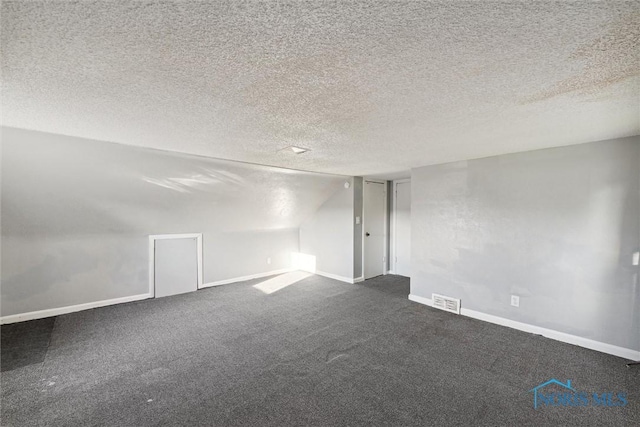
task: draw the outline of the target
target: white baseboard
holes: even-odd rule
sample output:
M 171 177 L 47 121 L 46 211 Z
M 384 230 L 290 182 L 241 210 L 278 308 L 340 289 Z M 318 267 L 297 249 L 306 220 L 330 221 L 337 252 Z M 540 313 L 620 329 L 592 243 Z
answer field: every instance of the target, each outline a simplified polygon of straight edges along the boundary
M 152 298 L 152 295 L 148 294 L 141 294 L 132 296 L 124 297 L 81 304 L 45 310 L 35 311 L 12 315 L 0 317 L 0 324 L 7 324 L 31 320 L 56 316 L 95 308 L 107 306 Z
M 348 283 L 352 284 L 354 283 L 354 279 L 352 278 L 346 277 L 320 271 L 316 270 L 315 274 L 329 278 Z
M 352 280 L 354 284 L 357 283 L 363 282 L 365 280 L 363 276 L 361 276 Z
M 228 284 L 250 280 L 275 275 L 287 273 L 294 270 L 287 268 L 285 269 L 275 270 L 267 272 L 244 276 L 228 279 L 212 282 L 202 284 L 199 288 L 200 289 L 208 287 L 218 286 Z
M 578 336 L 557 331 L 496 316 L 468 309 L 461 308 L 461 315 L 515 329 L 534 334 L 541 335 L 548 338 L 578 346 L 632 360 L 640 360 L 640 351 L 617 346 L 610 344 L 601 342 Z M 409 300 L 423 304 L 428 306 L 432 306 L 432 300 L 427 298 L 414 295 L 409 295 Z
M 410 294 L 408 297 L 409 300 L 426 305 L 432 307 L 433 303 L 431 299 Z

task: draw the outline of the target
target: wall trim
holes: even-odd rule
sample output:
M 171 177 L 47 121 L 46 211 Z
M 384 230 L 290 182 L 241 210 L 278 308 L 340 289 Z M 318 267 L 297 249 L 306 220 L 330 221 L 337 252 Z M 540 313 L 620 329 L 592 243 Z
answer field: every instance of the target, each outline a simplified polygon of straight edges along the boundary
M 250 280 L 275 275 L 282 274 L 294 271 L 306 271 L 293 268 L 286 268 L 284 269 L 276 270 L 250 275 L 232 278 L 203 284 L 200 288 L 212 287 Z M 354 279 L 317 270 L 314 272 L 310 272 L 317 275 L 352 284 L 361 282 L 365 280 L 363 276 Z
M 352 284 L 356 281 L 352 278 L 337 275 L 330 273 L 320 271 L 316 270 L 314 274 L 329 278 L 348 283 Z
M 282 274 L 294 271 L 293 269 L 289 268 L 282 269 L 276 270 L 244 276 L 237 277 L 213 282 L 205 283 L 200 286 L 200 289 L 204 288 L 224 285 L 239 282 L 270 276 L 275 275 Z
M 0 324 L 7 324 L 44 318 L 56 316 L 80 311 L 112 305 L 136 301 L 153 298 L 153 295 L 149 294 L 141 294 L 131 296 L 80 304 L 56 308 L 29 312 L 6 316 L 0 317 Z
M 411 293 L 408 297 L 409 300 L 426 305 L 430 307 L 434 306 L 433 305 L 432 299 L 427 298 L 418 296 Z
M 461 315 L 483 321 L 508 327 L 530 333 L 544 336 L 544 337 L 601 352 L 613 355 L 630 360 L 640 360 L 640 351 L 635 350 L 613 345 L 574 335 L 520 322 L 497 316 L 484 313 L 469 309 L 461 308 Z M 411 294 L 409 294 L 409 300 L 432 307 L 432 300 L 430 299 Z

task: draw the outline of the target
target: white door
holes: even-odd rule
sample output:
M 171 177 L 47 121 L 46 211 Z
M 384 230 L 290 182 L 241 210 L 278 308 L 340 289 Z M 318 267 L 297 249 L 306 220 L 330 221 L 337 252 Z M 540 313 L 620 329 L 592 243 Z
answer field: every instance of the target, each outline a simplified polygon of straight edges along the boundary
M 197 238 L 191 237 L 189 238 L 181 238 L 161 239 L 155 240 L 154 272 L 155 288 L 155 297 L 161 297 L 195 291 L 197 290 L 198 282 L 198 249 Z
M 364 246 L 364 278 L 367 279 L 384 274 L 385 258 L 385 237 L 386 183 L 382 182 L 369 181 L 365 181 L 364 189 L 363 214 Z
M 394 273 L 400 275 L 410 277 L 410 252 L 411 210 L 411 182 L 409 181 L 395 183 L 394 223 L 395 221 L 394 246 L 394 254 L 395 258 Z

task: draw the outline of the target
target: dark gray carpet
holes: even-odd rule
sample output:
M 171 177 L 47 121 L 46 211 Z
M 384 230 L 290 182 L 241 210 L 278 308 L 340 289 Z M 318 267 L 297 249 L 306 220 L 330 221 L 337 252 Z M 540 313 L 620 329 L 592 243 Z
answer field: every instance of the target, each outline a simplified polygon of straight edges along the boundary
M 257 426 L 314 425 L 490 425 L 494 426 L 553 425 L 640 425 L 640 369 L 627 368 L 622 359 L 483 322 L 443 312 L 408 301 L 408 280 L 397 276 L 384 276 L 353 286 L 315 275 L 268 296 L 253 287 L 259 280 L 207 289 L 194 293 L 91 310 L 57 317 L 45 360 L 2 372 L 2 426 L 45 425 L 50 426 L 253 425 Z M 551 378 L 570 380 L 577 391 L 628 392 L 627 407 L 545 407 L 535 410 L 530 389 Z M 37 321 L 11 327 L 38 328 Z
M 55 317 L 13 324 L 1 327 L 0 351 L 1 371 L 7 371 L 34 364 L 42 363 L 45 359 L 54 325 Z

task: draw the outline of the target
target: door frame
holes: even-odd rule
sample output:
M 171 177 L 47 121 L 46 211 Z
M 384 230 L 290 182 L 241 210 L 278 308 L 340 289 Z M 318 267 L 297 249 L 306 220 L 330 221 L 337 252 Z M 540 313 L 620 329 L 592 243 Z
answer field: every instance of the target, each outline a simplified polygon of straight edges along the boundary
M 188 233 L 184 234 L 173 234 L 149 235 L 149 294 L 151 298 L 155 298 L 155 244 L 156 240 L 177 239 L 192 238 L 196 238 L 197 256 L 197 289 L 201 289 L 203 282 L 203 261 L 202 238 L 202 233 Z
M 362 206 L 363 210 L 362 219 L 362 276 L 363 280 L 367 280 L 365 277 L 365 234 L 366 220 L 367 216 L 365 210 L 365 202 L 367 182 L 371 182 L 381 184 L 384 186 L 384 227 L 383 250 L 383 275 L 388 275 L 388 260 L 386 255 L 388 251 L 388 239 L 389 235 L 388 224 L 388 182 L 384 180 L 370 179 L 363 178 L 363 199 Z
M 397 188 L 398 184 L 411 182 L 411 178 L 407 178 L 403 179 L 393 180 L 393 207 L 391 211 L 391 239 L 390 257 L 391 259 L 389 264 L 394 266 L 390 269 L 390 273 L 396 274 L 396 236 L 397 238 L 396 231 L 397 209 Z

